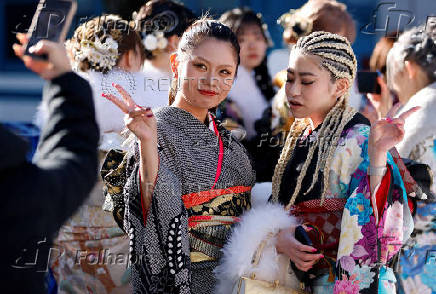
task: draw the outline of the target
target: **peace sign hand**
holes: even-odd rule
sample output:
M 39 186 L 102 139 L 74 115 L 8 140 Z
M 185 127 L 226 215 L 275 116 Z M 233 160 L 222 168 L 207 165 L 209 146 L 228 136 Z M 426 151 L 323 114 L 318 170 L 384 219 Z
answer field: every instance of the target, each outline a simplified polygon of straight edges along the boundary
M 103 98 L 104 97 L 116 105 L 119 109 L 125 113 L 124 121 L 127 128 L 134 133 L 139 140 L 144 143 L 148 142 L 153 143 L 157 143 L 157 125 L 156 120 L 150 107 L 145 108 L 138 106 L 125 89 L 123 89 L 120 85 L 113 83 L 112 85 L 115 87 L 122 97 L 122 100 L 118 99 L 115 95 L 109 94 L 102 94 Z
M 400 106 L 400 103 L 396 103 L 389 111 L 386 118 L 377 120 L 371 128 L 369 143 L 372 150 L 377 153 L 385 153 L 393 147 L 402 141 L 404 137 L 404 127 L 405 121 L 409 116 L 421 108 L 419 107 L 414 107 L 407 111 L 403 113 L 397 118 L 391 118 L 398 110 Z

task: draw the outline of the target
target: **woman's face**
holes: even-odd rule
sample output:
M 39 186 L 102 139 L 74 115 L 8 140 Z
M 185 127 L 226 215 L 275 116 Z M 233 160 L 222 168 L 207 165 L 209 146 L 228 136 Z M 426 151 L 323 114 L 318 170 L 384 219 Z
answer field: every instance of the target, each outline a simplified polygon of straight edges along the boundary
M 236 53 L 230 43 L 212 38 L 204 41 L 195 49 L 192 52 L 189 57 L 182 56 L 180 62 L 177 66 L 178 88 L 182 98 L 188 103 L 190 107 L 205 109 L 210 109 L 215 107 L 225 99 L 232 86 L 236 71 L 237 65 Z
M 255 24 L 249 24 L 242 26 L 238 34 L 238 41 L 240 45 L 240 51 L 241 65 L 250 70 L 260 65 L 264 58 L 266 53 L 267 47 L 267 42 L 265 39 L 259 26 Z
M 321 123 L 330 110 L 335 104 L 337 100 L 337 95 L 336 83 L 332 83 L 330 72 L 325 69 L 321 66 L 321 60 L 318 56 L 302 54 L 297 50 L 293 50 L 290 55 L 289 66 L 287 70 L 287 80 L 285 88 L 287 98 L 292 115 L 297 118 L 311 118 L 315 125 Z

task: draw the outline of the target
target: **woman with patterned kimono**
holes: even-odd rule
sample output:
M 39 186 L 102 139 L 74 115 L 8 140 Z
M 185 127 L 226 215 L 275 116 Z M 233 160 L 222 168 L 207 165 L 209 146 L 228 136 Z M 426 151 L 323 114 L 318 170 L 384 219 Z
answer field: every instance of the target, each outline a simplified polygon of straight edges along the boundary
M 436 111 L 436 26 L 429 21 L 426 27 L 422 26 L 413 28 L 402 34 L 389 52 L 387 60 L 387 80 L 389 88 L 397 94 L 402 105 L 399 114 L 403 113 L 416 106 L 422 107 L 419 115 L 410 118 L 405 128 L 405 139 L 396 146 L 400 155 L 405 158 L 429 165 L 432 171 L 425 182 L 428 183 L 425 200 L 415 196 L 416 210 L 414 215 L 415 229 L 412 237 L 407 243 L 399 259 L 398 273 L 400 288 L 399 293 L 418 293 L 423 294 L 436 293 L 436 261 L 434 260 L 436 252 L 436 200 L 430 196 L 436 194 L 436 121 L 434 116 Z M 413 174 L 419 182 L 418 174 Z
M 356 59 L 348 41 L 339 35 L 323 32 L 316 32 L 298 40 L 291 53 L 287 75 L 286 91 L 290 108 L 296 120 L 290 130 L 273 178 L 272 204 L 250 211 L 242 219 L 224 250 L 223 263 L 217 269 L 217 275 L 220 279 L 218 293 L 229 293 L 228 285 L 234 284 L 241 275 L 250 276 L 254 271 L 256 278 L 272 281 L 277 280 L 285 286 L 296 288 L 301 285 L 292 277 L 279 275 L 282 260 L 289 265 L 289 259 L 298 270 L 309 273 L 309 281 L 303 287 L 305 291 L 312 293 L 395 293 L 395 279 L 389 263 L 414 228 L 402 180 L 398 168 L 387 151 L 402 140 L 404 119 L 418 109 L 412 109 L 395 119 L 379 119 L 371 129 L 368 121 L 348 105 L 348 91 L 354 80 L 356 69 Z M 263 255 L 264 263 L 257 268 L 250 267 L 250 261 L 260 242 L 272 233 Z M 295 239 L 295 229 L 301 222 L 313 241 L 313 246 L 304 245 Z
M 198 20 L 182 35 L 177 52 L 170 57 L 174 79 L 170 93 L 170 106 L 158 109 L 153 113 L 150 108 L 140 108 L 119 85 L 115 85 L 124 100 L 112 95 L 105 96 L 126 113 L 126 125 L 132 133 L 130 150 L 125 157 L 115 151 L 109 154 L 102 173 L 107 183 L 108 193 L 113 202 L 115 217 L 131 239 L 130 245 L 132 269 L 131 279 L 134 293 L 211 293 L 215 283 L 212 271 L 215 267 L 230 227 L 244 210 L 250 207 L 250 190 L 256 179 L 249 158 L 243 146 L 224 129 L 209 111 L 225 99 L 235 77 L 239 60 L 239 47 L 236 37 L 229 28 L 216 21 Z

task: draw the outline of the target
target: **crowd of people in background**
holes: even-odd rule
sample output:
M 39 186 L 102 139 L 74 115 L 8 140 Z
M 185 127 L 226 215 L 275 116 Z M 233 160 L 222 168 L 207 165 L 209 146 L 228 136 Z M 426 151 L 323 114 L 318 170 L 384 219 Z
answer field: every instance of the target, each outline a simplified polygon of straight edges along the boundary
M 269 288 L 258 281 L 291 293 L 436 293 L 436 264 L 428 261 L 428 252 L 436 252 L 436 120 L 433 116 L 436 109 L 436 26 L 432 24 L 413 27 L 399 35 L 389 34 L 377 42 L 370 60 L 370 70 L 378 73 L 377 83 L 381 93 L 359 93 L 356 78 L 359 60 L 351 47 L 357 35 L 355 23 L 345 4 L 332 0 L 308 0 L 304 5 L 283 14 L 277 21 L 283 28 L 283 40 L 289 50 L 281 57 L 283 67 L 272 75 L 267 52 L 273 44 L 261 14 L 247 7 L 228 10 L 218 17 L 197 16 L 186 6 L 174 0 L 149 0 L 127 20 L 113 14 L 100 15 L 79 25 L 64 45 L 42 40 L 30 50 L 35 54 L 47 54 L 49 60 L 41 61 L 24 55 L 25 35 L 19 33 L 13 49 L 27 67 L 48 81 L 35 121 L 42 131 L 37 151 L 32 163 L 25 161 L 25 145 L 19 138 L 0 127 L 0 183 L 8 198 L 4 202 L 9 237 L 1 245 L 10 255 L 2 264 L 1 274 L 8 279 L 6 293 L 244 293 L 250 283 L 260 291 Z M 14 266 L 17 256 L 27 256 L 40 237 L 47 237 L 46 245 L 60 254 L 46 253 L 46 271 L 27 270 Z M 311 242 L 305 243 L 297 237 L 301 227 Z

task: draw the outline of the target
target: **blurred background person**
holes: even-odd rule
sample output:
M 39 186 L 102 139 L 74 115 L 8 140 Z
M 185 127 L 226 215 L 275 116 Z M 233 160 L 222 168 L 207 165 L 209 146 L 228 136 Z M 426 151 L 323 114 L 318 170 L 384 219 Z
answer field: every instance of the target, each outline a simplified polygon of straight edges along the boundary
M 388 33 L 386 37 L 382 37 L 377 43 L 371 55 L 369 63 L 370 71 L 374 72 L 378 72 L 381 74 L 377 79 L 378 83 L 383 90 L 383 94 L 389 94 L 384 96 L 372 93 L 368 93 L 363 103 L 361 113 L 365 115 L 371 122 L 375 121 L 380 118 L 385 116 L 395 103 L 398 102 L 398 97 L 394 97 L 393 93 L 388 93 L 387 88 L 387 78 L 386 73 L 387 69 L 386 65 L 387 61 L 387 56 L 390 50 L 397 39 L 397 32 Z
M 147 106 L 154 108 L 168 105 L 168 92 L 170 88 L 172 74 L 170 63 L 170 55 L 177 50 L 178 43 L 183 33 L 192 23 L 195 19 L 193 12 L 181 3 L 169 0 L 152 0 L 141 6 L 138 12 L 133 12 L 133 18 L 140 33 L 145 53 L 145 61 L 143 66 L 144 78 L 146 79 L 144 92 L 148 99 Z
M 48 293 L 43 284 L 44 277 L 53 236 L 66 219 L 70 217 L 88 195 L 94 185 L 97 173 L 97 146 L 99 134 L 95 118 L 91 89 L 86 81 L 72 72 L 63 45 L 47 41 L 41 41 L 29 51 L 37 55 L 46 54 L 49 61 L 39 61 L 23 55 L 24 49 L 21 45 L 14 44 L 15 54 L 22 58 L 26 66 L 48 81 L 43 93 L 44 101 L 48 106 L 48 119 L 43 131 L 33 163 L 26 161 L 27 146 L 24 140 L 0 127 L 0 184 L 6 200 L 2 202 L 3 216 L 7 228 L 6 237 L 1 243 L 1 249 L 5 256 L 2 260 L 1 271 L 3 282 L 2 293 Z M 17 36 L 21 44 L 27 43 L 27 39 L 22 33 Z
M 99 147 L 100 161 L 109 149 L 123 149 L 122 143 L 124 138 L 121 134 L 124 128 L 124 113 L 101 95 L 114 93 L 112 83 L 120 84 L 142 105 L 147 104 L 150 98 L 143 93 L 144 78 L 141 69 L 144 59 L 144 49 L 139 34 L 134 28 L 134 23 L 126 21 L 115 15 L 105 15 L 91 19 L 79 26 L 75 31 L 73 36 L 67 43 L 74 70 L 90 82 L 93 93 L 98 125 L 102 134 Z M 51 266 L 57 285 L 57 293 L 69 293 L 73 291 L 77 293 L 125 293 L 129 291 L 129 275 L 128 264 L 129 240 L 115 222 L 111 213 L 114 204 L 109 199 L 105 202 L 101 179 L 94 188 L 90 197 L 74 216 L 65 223 L 56 239 L 55 244 L 63 254 L 51 260 Z M 124 257 L 117 260 L 118 253 Z
M 226 12 L 220 17 L 219 21 L 230 27 L 237 36 L 241 49 L 240 55 L 241 63 L 238 69 L 238 75 L 230 92 L 227 99 L 220 104 L 217 109 L 217 118 L 221 120 L 227 129 L 238 129 L 246 135 L 240 138 L 252 157 L 255 170 L 257 182 L 271 181 L 274 167 L 278 160 L 280 151 L 275 147 L 271 147 L 268 141 L 271 132 L 270 128 L 271 120 L 271 101 L 275 93 L 271 78 L 268 71 L 266 50 L 272 43 L 266 25 L 263 21 L 260 14 L 255 12 L 248 8 L 236 8 Z
M 403 33 L 390 51 L 387 58 L 387 83 L 390 90 L 396 93 L 402 106 L 397 115 L 401 114 L 416 106 L 421 106 L 420 112 L 409 118 L 404 127 L 404 140 L 396 146 L 401 157 L 406 158 L 429 165 L 432 171 L 423 175 L 434 175 L 426 178 L 417 173 L 412 174 L 422 186 L 427 195 L 427 199 L 416 199 L 416 211 L 414 216 L 415 228 L 413 236 L 409 241 L 400 258 L 398 275 L 401 288 L 399 293 L 436 293 L 435 277 L 436 265 L 431 259 L 431 252 L 436 252 L 436 204 L 431 194 L 436 192 L 436 118 L 436 29 L 428 27 L 428 32 L 423 26 L 419 26 Z M 388 97 L 390 93 L 382 92 L 381 96 Z

